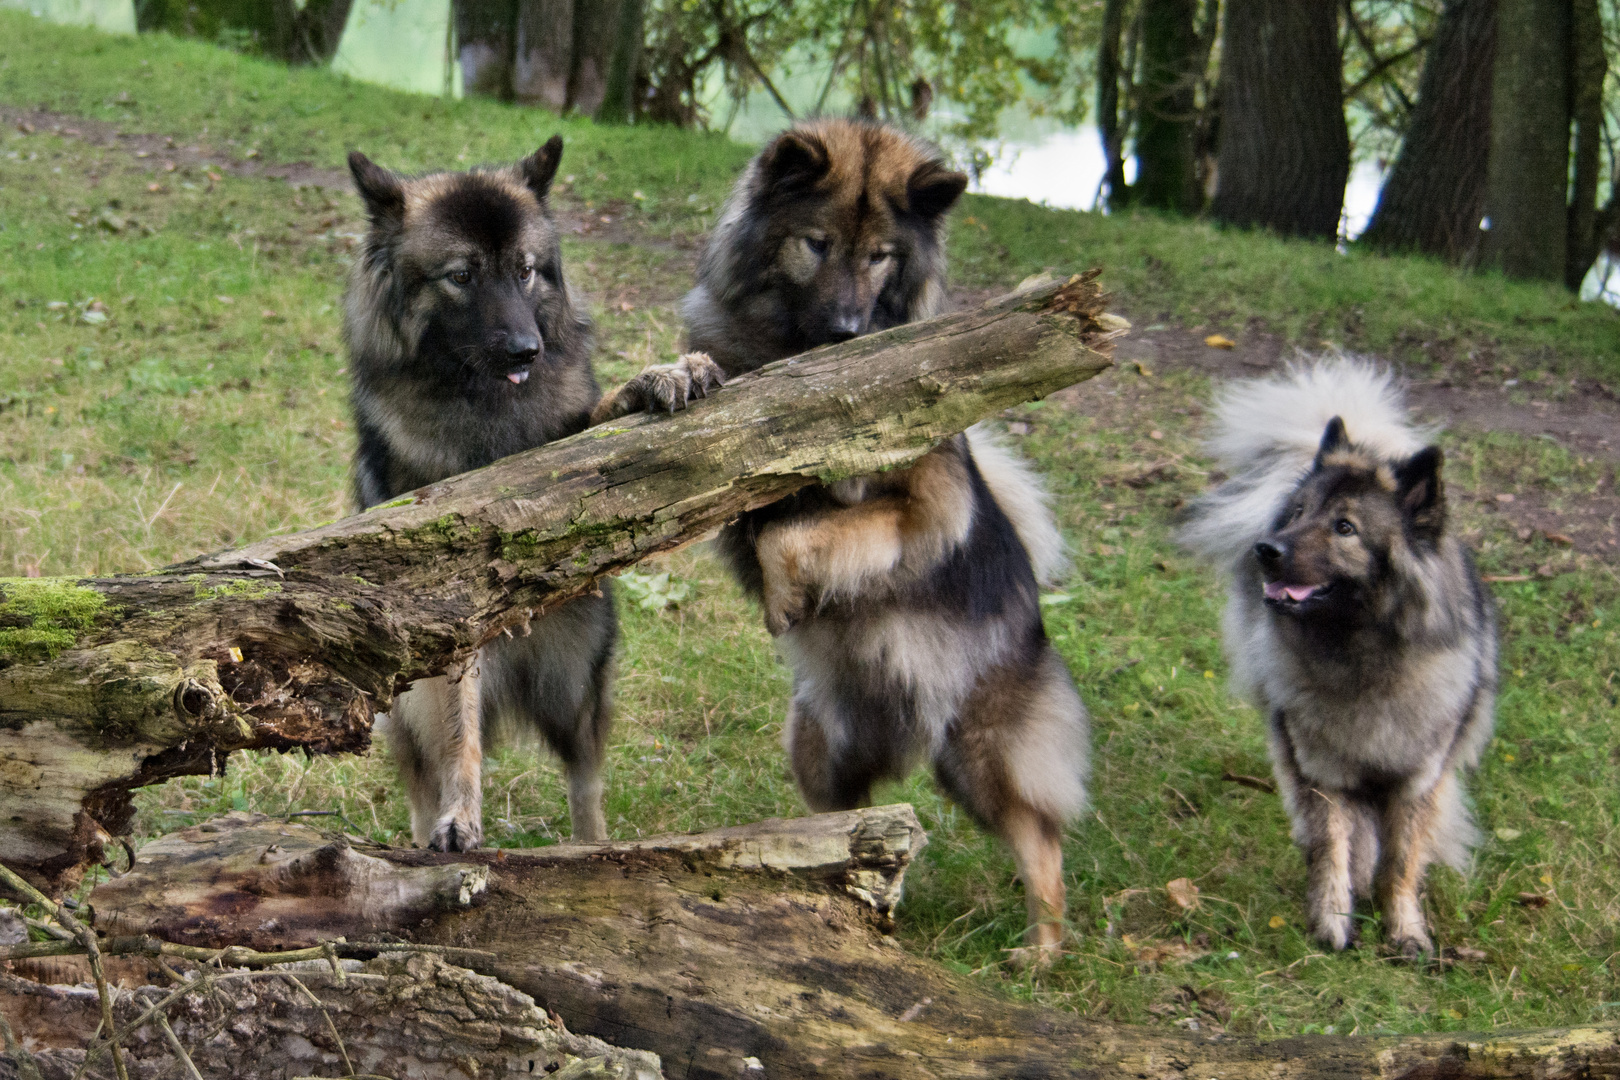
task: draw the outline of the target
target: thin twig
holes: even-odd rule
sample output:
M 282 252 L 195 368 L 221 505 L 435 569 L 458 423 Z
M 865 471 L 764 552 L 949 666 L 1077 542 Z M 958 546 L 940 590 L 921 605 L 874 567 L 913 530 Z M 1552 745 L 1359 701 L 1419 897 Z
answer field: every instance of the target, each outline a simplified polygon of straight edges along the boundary
M 166 1017 L 160 1013 L 155 1019 L 171 1048 L 190 1074 L 193 1080 L 205 1080 L 174 1032 Z
M 93 928 L 78 921 L 62 906 L 51 900 L 25 880 L 0 863 L 0 880 L 46 910 L 66 930 L 77 935 L 87 956 L 98 993 L 103 1025 L 111 1032 L 115 1029 L 110 992 L 107 985 L 95 932 Z M 115 1072 L 119 1080 L 129 1080 L 116 1034 L 110 1043 Z
M 344 1062 L 347 1076 L 354 1076 L 354 1068 L 343 1041 L 330 1015 L 323 1002 L 306 987 L 296 976 L 289 973 L 283 976 L 301 991 L 321 1013 L 337 1045 Z

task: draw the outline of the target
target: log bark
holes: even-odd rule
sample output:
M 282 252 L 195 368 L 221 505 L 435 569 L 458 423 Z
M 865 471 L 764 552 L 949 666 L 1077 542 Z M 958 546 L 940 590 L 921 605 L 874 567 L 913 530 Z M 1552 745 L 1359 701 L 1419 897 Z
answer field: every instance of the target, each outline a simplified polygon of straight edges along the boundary
M 500 985 L 524 994 L 575 1032 L 657 1054 L 671 1078 L 800 1077 L 977 1078 L 1083 1076 L 1105 1079 L 1219 1077 L 1223 1080 L 1329 1080 L 1352 1077 L 1538 1078 L 1611 1076 L 1620 1071 L 1620 1028 L 1599 1026 L 1515 1034 L 1460 1034 L 1382 1038 L 1313 1036 L 1270 1041 L 1108 1025 L 1005 998 L 990 983 L 956 975 L 899 948 L 887 934 L 907 864 L 926 840 L 909 808 L 899 805 L 607 846 L 454 854 L 374 849 L 359 852 L 405 876 L 425 867 L 479 867 L 489 874 L 489 887 L 467 906 L 450 905 L 424 918 L 415 904 L 401 907 L 393 940 L 488 950 L 459 975 L 447 956 L 413 960 L 434 984 L 479 976 L 478 1000 L 494 1000 Z M 182 834 L 190 853 L 144 854 L 129 878 L 100 888 L 90 897 L 99 921 L 126 931 L 183 936 L 201 945 L 253 940 L 290 946 L 357 929 L 331 904 L 316 918 L 286 925 L 284 909 L 255 902 L 256 889 L 286 879 L 273 865 L 243 879 L 208 869 L 273 844 L 296 860 L 335 842 L 309 827 L 242 815 Z M 0 1012 L 35 1033 L 29 986 L 0 980 Z M 351 1055 L 367 1053 L 364 1033 L 349 1039 L 370 1006 L 342 1014 Z M 414 1054 L 437 1054 L 434 1042 L 467 1033 L 424 1026 Z M 88 1033 L 96 1021 L 87 1000 L 73 1030 Z M 400 971 L 400 955 L 388 954 L 382 971 Z M 310 1014 L 305 1031 L 319 1033 L 320 1017 Z M 358 886 L 374 894 L 378 881 L 370 876 Z M 323 1001 L 336 982 L 322 981 Z
M 423 489 L 358 516 L 138 576 L 0 583 L 0 862 L 56 886 L 130 825 L 129 790 L 173 776 L 213 771 L 232 749 L 302 747 L 316 753 L 366 749 L 372 718 L 408 680 L 433 675 L 501 633 L 522 633 L 538 612 L 594 588 L 596 579 L 700 537 L 740 513 L 814 483 L 907 465 L 941 439 L 1007 407 L 1088 378 L 1110 363 L 1101 352 L 1124 322 L 1105 315 L 1093 274 L 1002 298 L 979 309 L 897 328 L 786 360 L 743 378 L 674 417 L 632 416 Z

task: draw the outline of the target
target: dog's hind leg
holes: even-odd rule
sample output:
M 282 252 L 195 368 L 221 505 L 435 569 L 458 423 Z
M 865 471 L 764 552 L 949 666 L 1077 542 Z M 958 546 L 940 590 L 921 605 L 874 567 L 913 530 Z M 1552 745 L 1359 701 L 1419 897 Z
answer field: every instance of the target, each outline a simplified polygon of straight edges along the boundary
M 607 736 L 611 719 L 611 703 L 605 683 L 598 685 L 595 697 L 583 709 L 564 763 L 568 784 L 568 803 L 570 812 L 572 840 L 581 843 L 605 843 L 608 838 L 603 802 L 604 794 L 603 770 Z
M 440 677 L 419 681 L 397 700 L 390 716 L 396 754 L 411 801 L 413 840 L 418 844 L 444 851 L 470 851 L 482 843 L 481 804 L 482 745 L 479 727 L 479 670 L 476 658 Z
M 1060 659 L 1049 648 L 1032 668 L 1008 668 L 988 675 L 965 703 L 934 758 L 936 777 L 950 795 L 1005 841 L 1012 850 L 1027 897 L 1029 953 L 1022 958 L 1044 963 L 1055 956 L 1062 943 L 1066 918 L 1066 891 L 1062 868 L 1062 829 L 1083 810 L 1089 743 L 1088 715 Z
M 1384 809 L 1383 859 L 1377 883 L 1378 900 L 1386 923 L 1386 942 L 1390 948 L 1412 960 L 1432 955 L 1433 946 L 1421 908 L 1420 893 L 1427 866 L 1431 859 L 1443 806 L 1457 799 L 1454 774 L 1448 772 L 1429 790 L 1419 793 L 1399 793 L 1391 796 Z

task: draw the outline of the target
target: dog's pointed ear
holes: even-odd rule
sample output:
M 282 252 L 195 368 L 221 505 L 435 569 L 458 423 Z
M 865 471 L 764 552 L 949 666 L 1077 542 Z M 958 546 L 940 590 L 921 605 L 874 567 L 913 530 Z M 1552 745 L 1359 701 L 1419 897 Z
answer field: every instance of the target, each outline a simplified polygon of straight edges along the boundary
M 374 163 L 357 149 L 348 155 L 348 163 L 358 191 L 365 205 L 373 226 L 397 225 L 402 221 L 404 213 L 404 194 L 403 183 L 398 175 Z
M 928 220 L 937 219 L 949 211 L 966 189 L 968 177 L 963 173 L 948 169 L 938 162 L 928 162 L 916 169 L 907 182 L 907 208 L 910 213 Z
M 1349 438 L 1342 418 L 1336 415 L 1327 423 L 1320 441 L 1315 463 L 1318 468 L 1327 455 L 1349 448 Z
M 826 147 L 820 138 L 810 132 L 790 129 L 777 136 L 760 155 L 760 176 L 767 191 L 773 193 L 788 192 L 809 188 L 825 176 L 830 166 L 830 158 Z
M 1443 453 L 1438 446 L 1429 446 L 1396 466 L 1397 499 L 1403 513 L 1411 524 L 1412 530 L 1417 537 L 1430 543 L 1437 542 L 1444 528 L 1445 506 L 1441 470 L 1443 463 Z
M 526 184 L 540 200 L 546 198 L 559 167 L 563 150 L 562 136 L 555 134 L 534 153 L 520 162 L 519 167 Z

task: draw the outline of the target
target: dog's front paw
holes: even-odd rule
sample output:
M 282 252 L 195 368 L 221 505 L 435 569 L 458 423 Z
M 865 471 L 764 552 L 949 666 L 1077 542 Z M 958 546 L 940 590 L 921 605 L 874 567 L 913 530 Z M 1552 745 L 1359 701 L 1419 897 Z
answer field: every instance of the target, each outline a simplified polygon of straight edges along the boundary
M 689 394 L 696 397 L 707 397 L 710 390 L 717 389 L 725 385 L 725 376 L 722 368 L 705 352 L 693 352 L 681 355 L 675 366 L 686 369 L 689 381 Z
M 627 395 L 637 400 L 640 411 L 676 412 L 687 407 L 691 399 L 708 396 L 709 391 L 724 384 L 723 372 L 706 353 L 690 353 L 682 356 L 673 364 L 649 366 L 626 387 Z
M 482 845 L 482 827 L 478 814 L 458 810 L 443 815 L 437 823 L 430 837 L 428 846 L 433 850 L 444 852 L 463 852 L 475 850 Z
M 1312 937 L 1322 945 L 1335 951 L 1343 951 L 1355 943 L 1357 936 L 1354 922 L 1350 915 L 1335 912 L 1315 915 L 1311 920 L 1310 930 Z
M 1425 928 L 1408 928 L 1394 929 L 1387 935 L 1384 945 L 1391 954 L 1415 963 L 1423 963 L 1434 956 L 1434 946 Z

